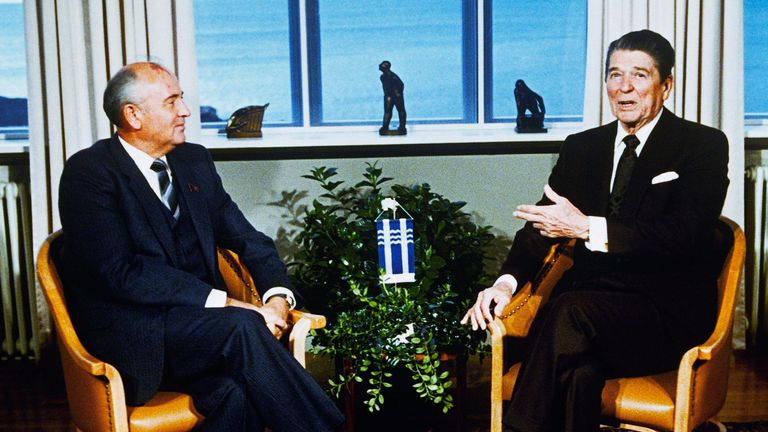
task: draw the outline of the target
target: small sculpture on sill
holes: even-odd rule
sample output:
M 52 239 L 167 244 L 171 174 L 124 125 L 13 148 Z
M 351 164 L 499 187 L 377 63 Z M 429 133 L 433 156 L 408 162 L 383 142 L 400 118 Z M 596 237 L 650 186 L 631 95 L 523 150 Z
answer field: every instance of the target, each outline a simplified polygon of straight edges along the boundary
M 544 126 L 545 108 L 543 98 L 538 94 L 529 88 L 521 78 L 516 81 L 514 93 L 517 109 L 517 115 L 515 131 L 519 133 L 543 133 L 548 131 Z
M 382 73 L 380 77 L 384 94 L 384 111 L 383 124 L 378 133 L 384 136 L 399 135 L 403 135 L 407 134 L 406 123 L 406 113 L 404 101 L 404 84 L 397 74 L 391 71 L 391 63 L 386 60 L 380 63 L 379 69 Z M 390 130 L 389 127 L 393 114 L 393 108 L 397 108 L 399 124 L 398 129 Z
M 258 138 L 262 137 L 262 133 L 261 129 L 265 110 L 269 105 L 269 103 L 262 105 L 253 105 L 240 108 L 231 115 L 227 123 L 226 130 L 227 138 Z

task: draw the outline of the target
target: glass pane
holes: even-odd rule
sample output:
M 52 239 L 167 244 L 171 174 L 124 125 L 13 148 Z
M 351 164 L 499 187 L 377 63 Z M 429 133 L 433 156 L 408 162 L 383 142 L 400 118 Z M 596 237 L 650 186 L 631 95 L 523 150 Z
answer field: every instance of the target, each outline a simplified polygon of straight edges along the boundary
M 463 75 L 463 18 L 461 1 L 431 0 L 357 0 L 353 2 L 341 2 L 337 0 L 317 0 L 317 21 L 319 25 L 319 50 L 314 54 L 312 73 L 320 74 L 314 78 L 312 99 L 313 113 L 312 123 L 381 123 L 383 115 L 383 94 L 378 65 L 385 60 L 391 61 L 391 70 L 399 76 L 405 85 L 404 98 L 409 123 L 427 120 L 456 121 L 464 118 Z M 392 127 L 398 125 L 396 111 L 393 116 Z
M 585 0 L 517 0 L 488 2 L 492 16 L 490 20 L 492 49 L 487 58 L 486 72 L 492 75 L 485 81 L 490 83 L 489 120 L 515 120 L 517 113 L 514 94 L 515 83 L 519 78 L 543 98 L 546 110 L 546 121 L 561 120 L 580 121 L 582 117 L 585 71 L 587 23 L 587 5 Z
M 20 0 L 16 2 L 0 1 L 0 127 L 28 126 L 27 110 L 27 87 L 24 24 L 23 7 Z
M 768 68 L 768 28 L 766 24 L 768 20 L 768 10 L 764 0 L 744 0 L 744 88 L 750 90 L 745 92 L 744 108 L 747 118 L 768 118 L 768 83 L 763 75 Z
M 264 116 L 264 124 L 294 124 L 294 113 L 291 77 L 291 58 L 289 20 L 289 1 L 283 0 L 194 0 L 197 62 L 201 111 L 204 123 L 217 120 L 206 107 L 212 107 L 220 120 L 225 121 L 235 110 L 244 106 L 269 104 Z

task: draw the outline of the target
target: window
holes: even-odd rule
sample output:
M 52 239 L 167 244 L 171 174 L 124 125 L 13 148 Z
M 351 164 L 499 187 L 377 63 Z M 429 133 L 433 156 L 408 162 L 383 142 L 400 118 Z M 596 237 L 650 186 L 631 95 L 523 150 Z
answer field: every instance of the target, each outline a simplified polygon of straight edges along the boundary
M 761 0 L 744 0 L 744 88 L 750 90 L 744 92 L 744 109 L 746 119 L 768 119 L 768 83 L 765 79 L 764 73 L 768 68 L 768 29 L 765 24 L 768 20 L 768 10 L 765 6 L 765 2 Z
M 381 121 L 383 110 L 383 96 L 378 65 L 385 60 L 392 62 L 391 70 L 399 76 L 405 85 L 404 96 L 409 122 L 474 122 L 476 98 L 473 90 L 469 95 L 465 87 L 476 80 L 474 62 L 464 51 L 465 45 L 474 45 L 474 32 L 464 32 L 465 23 L 474 23 L 474 2 L 435 0 L 401 1 L 359 0 L 352 2 L 340 2 L 336 0 L 307 1 L 312 7 L 308 14 L 310 29 L 310 101 L 313 125 L 322 124 L 376 123 Z
M 202 121 L 218 127 L 237 109 L 249 105 L 269 105 L 265 112 L 264 123 L 272 125 L 301 125 L 301 95 L 299 91 L 298 36 L 290 32 L 299 30 L 288 23 L 297 19 L 294 0 L 195 0 L 196 49 Z
M 25 132 L 28 124 L 27 109 L 27 84 L 23 6 L 21 0 L 11 1 L 0 1 L 0 137 L 5 137 L 7 133 L 20 132 Z
M 194 0 L 200 100 L 204 125 L 217 126 L 239 107 L 271 103 L 264 116 L 265 126 L 381 125 L 383 110 L 383 95 L 378 64 L 387 59 L 392 69 L 403 81 L 408 123 L 458 123 L 515 122 L 516 112 L 513 89 L 516 79 L 522 79 L 545 100 L 548 121 L 580 121 L 582 116 L 586 49 L 587 0 L 517 0 L 513 2 L 485 0 L 359 0 L 350 3 L 330 0 Z M 478 40 L 484 40 L 484 49 L 478 50 Z M 484 91 L 479 91 L 478 81 L 482 80 Z M 398 125 L 395 113 L 392 127 Z
M 587 3 L 582 1 L 548 0 L 517 0 L 513 1 L 487 1 L 486 6 L 486 57 L 486 121 L 515 121 L 517 110 L 514 95 L 515 82 L 519 79 L 544 99 L 547 121 L 559 120 L 582 121 L 586 52 L 586 14 Z

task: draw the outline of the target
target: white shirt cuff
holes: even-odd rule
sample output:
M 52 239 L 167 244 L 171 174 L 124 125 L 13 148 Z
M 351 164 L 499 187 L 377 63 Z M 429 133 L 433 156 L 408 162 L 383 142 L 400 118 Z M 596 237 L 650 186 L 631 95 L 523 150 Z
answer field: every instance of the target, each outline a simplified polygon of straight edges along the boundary
M 296 301 L 292 291 L 284 287 L 273 287 L 266 291 L 263 296 L 262 303 L 266 304 L 269 299 L 274 296 L 279 295 L 284 296 L 289 305 L 289 309 L 292 310 L 296 307 Z
M 227 298 L 227 293 L 224 291 L 216 289 L 212 289 L 208 296 L 205 304 L 205 308 L 216 308 L 225 307 Z
M 589 239 L 585 243 L 586 248 L 594 252 L 608 252 L 608 245 L 607 222 L 605 218 L 603 217 L 588 216 L 589 220 Z
M 510 284 L 512 287 L 512 294 L 516 293 L 518 283 L 516 279 L 510 274 L 503 274 L 495 281 L 494 285 L 498 284 L 502 282 Z

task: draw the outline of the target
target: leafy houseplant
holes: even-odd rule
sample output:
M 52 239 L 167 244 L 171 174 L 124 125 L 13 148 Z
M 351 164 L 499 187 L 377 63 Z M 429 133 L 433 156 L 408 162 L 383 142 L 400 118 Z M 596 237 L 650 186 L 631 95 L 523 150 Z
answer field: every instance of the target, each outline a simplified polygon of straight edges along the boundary
M 440 405 L 445 413 L 453 406 L 452 396 L 446 390 L 452 384 L 447 372 L 440 372 L 440 352 L 465 356 L 482 351 L 485 335 L 459 324 L 459 319 L 474 300 L 477 290 L 489 282 L 484 266 L 489 248 L 495 237 L 487 227 L 473 223 L 462 202 L 452 202 L 432 191 L 428 184 L 408 186 L 394 184 L 384 193 L 383 185 L 393 180 L 383 176 L 379 164 L 368 164 L 360 182 L 351 187 L 336 179 L 337 170 L 320 166 L 304 177 L 319 183 L 325 192 L 303 209 L 303 229 L 294 231 L 298 248 L 290 265 L 295 282 L 309 301 L 308 307 L 328 316 L 328 327 L 314 334 L 313 345 L 315 352 L 346 359 L 350 366 L 330 382 L 332 391 L 338 396 L 347 384 L 353 381 L 366 389 L 365 403 L 370 411 L 379 410 L 384 400 L 384 389 L 391 387 L 392 369 L 400 364 L 410 370 L 414 389 L 420 396 Z M 376 219 L 382 214 L 381 201 L 391 196 L 414 217 L 416 282 L 390 285 L 381 284 L 377 257 Z

